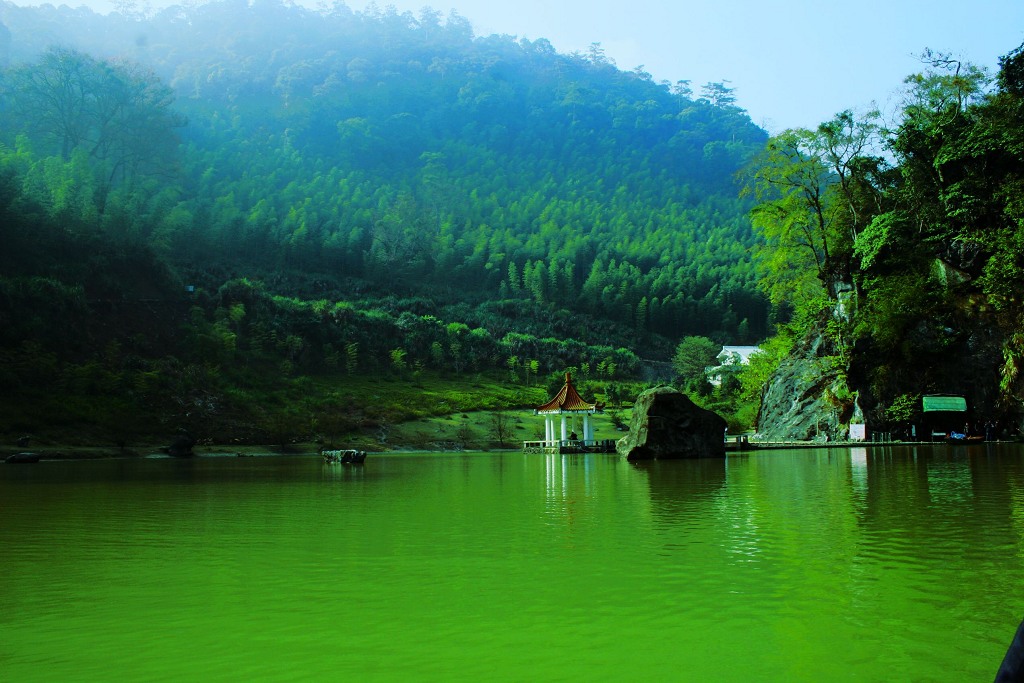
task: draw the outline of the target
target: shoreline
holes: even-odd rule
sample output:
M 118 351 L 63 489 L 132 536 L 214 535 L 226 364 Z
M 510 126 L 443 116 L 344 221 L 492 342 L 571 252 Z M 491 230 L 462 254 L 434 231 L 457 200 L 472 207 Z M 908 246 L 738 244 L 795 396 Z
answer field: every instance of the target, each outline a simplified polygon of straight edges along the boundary
M 145 445 L 130 447 L 106 446 L 77 446 L 62 444 L 45 444 L 37 447 L 0 444 L 0 465 L 9 456 L 24 453 L 36 454 L 40 461 L 67 461 L 113 459 L 136 459 L 155 458 L 184 459 L 208 457 L 254 457 L 313 456 L 320 454 L 321 446 L 315 443 L 299 443 L 285 447 L 263 444 L 251 445 L 204 445 L 194 447 L 192 456 L 178 457 L 167 454 L 167 446 Z M 1012 444 L 1018 442 L 1005 440 L 983 442 L 957 443 L 924 441 L 906 442 L 768 442 L 726 443 L 726 455 L 738 455 L 775 450 L 791 450 L 870 448 L 940 446 L 956 448 Z M 469 448 L 457 450 L 434 450 L 401 446 L 393 448 L 371 451 L 371 455 L 411 455 L 431 453 L 456 454 L 470 452 L 500 453 L 521 452 L 519 448 L 496 449 L 492 448 Z
M 25 453 L 36 454 L 40 461 L 54 461 L 161 458 L 186 460 L 194 458 L 213 457 L 247 457 L 318 456 L 323 446 L 313 442 L 292 444 L 286 447 L 264 444 L 233 445 L 229 444 L 195 445 L 190 456 L 171 456 L 164 445 L 141 445 L 131 447 L 53 444 L 18 446 L 10 444 L 0 444 L 0 465 L 8 456 Z M 370 455 L 411 455 L 433 453 L 456 453 L 473 452 L 499 453 L 520 452 L 519 448 L 496 449 L 492 448 L 470 448 L 455 450 L 442 450 L 396 446 L 379 450 L 367 451 Z

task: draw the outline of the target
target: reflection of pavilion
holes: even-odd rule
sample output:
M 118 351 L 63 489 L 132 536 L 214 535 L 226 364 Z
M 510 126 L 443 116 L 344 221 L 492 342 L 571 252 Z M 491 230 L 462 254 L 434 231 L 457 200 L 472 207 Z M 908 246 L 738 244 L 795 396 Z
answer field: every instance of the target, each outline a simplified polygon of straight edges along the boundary
M 561 454 L 550 452 L 545 455 L 545 476 L 547 497 L 549 504 L 556 502 L 560 504 L 573 498 L 571 489 L 575 489 L 578 498 L 586 498 L 592 494 L 592 471 L 594 467 L 593 457 L 583 455 Z
M 541 441 L 524 441 L 524 451 L 535 452 L 575 453 L 584 452 L 614 452 L 615 448 L 614 440 L 596 440 L 590 415 L 603 411 L 602 404 L 592 404 L 584 401 L 572 383 L 570 373 L 565 374 L 565 383 L 558 393 L 546 403 L 535 408 L 534 414 L 545 416 L 545 438 Z M 578 418 L 582 418 L 582 434 L 575 433 L 575 423 Z M 569 420 L 573 421 L 573 427 L 569 427 Z M 556 419 L 561 423 L 556 425 Z

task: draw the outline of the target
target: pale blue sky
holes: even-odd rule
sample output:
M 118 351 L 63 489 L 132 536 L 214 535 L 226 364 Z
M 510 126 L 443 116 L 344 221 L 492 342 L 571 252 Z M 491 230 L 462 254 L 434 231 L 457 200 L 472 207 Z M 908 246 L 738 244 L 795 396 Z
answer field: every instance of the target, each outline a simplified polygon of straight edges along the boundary
M 793 126 L 813 127 L 845 108 L 867 109 L 873 100 L 883 108 L 896 106 L 903 77 L 923 69 L 916 57 L 926 48 L 953 53 L 965 60 L 997 70 L 998 58 L 1024 42 L 1024 0 L 716 0 L 518 0 L 500 3 L 494 0 L 395 0 L 377 3 L 415 12 L 426 3 L 446 13 L 452 7 L 472 22 L 477 34 L 506 33 L 531 38 L 547 37 L 560 52 L 582 51 L 597 41 L 622 69 L 630 69 L 641 64 L 658 80 L 690 79 L 695 92 L 706 82 L 728 80 L 736 90 L 737 104 L 747 110 L 754 121 L 774 132 Z M 346 4 L 359 10 L 368 3 L 353 0 Z
M 695 93 L 705 82 L 728 80 L 738 99 L 737 104 L 747 110 L 754 121 L 774 132 L 791 127 L 813 127 L 844 109 L 864 110 L 874 101 L 884 110 L 896 107 L 902 78 L 923 68 L 916 58 L 925 48 L 947 52 L 996 72 L 998 58 L 1024 42 L 1024 0 L 787 0 L 505 0 L 378 0 L 377 5 L 416 13 L 427 4 L 447 15 L 452 8 L 471 22 L 477 35 L 508 34 L 531 39 L 546 38 L 561 52 L 584 51 L 597 41 L 620 68 L 628 70 L 641 64 L 657 80 L 691 79 Z M 66 0 L 73 6 L 84 4 L 104 11 L 110 0 Z M 353 10 L 363 10 L 368 3 L 363 0 L 346 0 Z M 154 5 L 174 4 L 173 0 L 149 0 Z M 34 0 L 14 0 L 18 4 L 40 4 Z M 315 6 L 319 0 L 301 0 L 304 5 Z

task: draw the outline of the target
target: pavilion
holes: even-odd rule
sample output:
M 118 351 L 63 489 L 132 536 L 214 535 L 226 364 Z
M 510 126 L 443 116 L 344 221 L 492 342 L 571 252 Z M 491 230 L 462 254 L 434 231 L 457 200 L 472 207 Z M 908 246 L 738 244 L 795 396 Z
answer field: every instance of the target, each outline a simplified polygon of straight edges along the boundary
M 549 401 L 534 409 L 534 414 L 545 416 L 545 436 L 543 441 L 524 441 L 524 450 L 539 450 L 545 452 L 582 452 L 586 450 L 604 450 L 610 446 L 604 441 L 599 442 L 594 439 L 594 425 L 589 417 L 594 414 L 603 412 L 603 405 L 584 401 L 572 383 L 570 374 L 566 372 L 564 385 Z M 582 435 L 570 434 L 569 419 L 575 421 L 578 416 L 582 416 Z

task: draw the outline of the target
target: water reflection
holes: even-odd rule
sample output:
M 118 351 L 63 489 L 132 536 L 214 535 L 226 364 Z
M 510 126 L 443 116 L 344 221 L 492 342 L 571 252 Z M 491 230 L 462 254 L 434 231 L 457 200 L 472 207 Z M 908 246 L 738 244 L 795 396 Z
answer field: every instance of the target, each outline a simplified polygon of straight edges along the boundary
M 723 488 L 726 481 L 726 458 L 702 459 L 656 460 L 629 463 L 632 470 L 645 476 L 653 514 L 660 522 L 671 523 L 683 520 L 706 509 Z
M 867 448 L 850 448 L 850 459 L 851 481 L 855 494 L 862 498 L 866 492 L 868 475 Z
M 476 680 L 496 675 L 501 680 L 990 680 L 1024 609 L 1019 583 L 1024 570 L 1024 449 L 867 447 L 763 452 L 714 460 L 629 463 L 614 455 L 467 454 L 379 456 L 360 468 L 326 467 L 313 457 L 40 464 L 38 468 L 0 467 L 5 588 L 0 591 L 3 668 L 10 680 L 97 678 L 115 660 L 128 680 L 232 680 L 241 674 L 280 681 L 301 678 Z M 124 654 L 123 641 L 128 636 L 142 646 Z M 189 659 L 180 657 L 182 641 L 192 647 Z
M 851 487 L 855 493 L 857 511 L 866 519 L 894 517 L 920 510 L 943 513 L 953 510 L 968 514 L 977 504 L 978 491 L 983 490 L 985 497 L 1008 495 L 1007 482 L 1018 480 L 1021 475 L 1019 457 L 1007 455 L 1008 449 L 953 447 L 941 446 L 921 447 L 850 448 L 849 465 Z
M 364 464 L 348 465 L 344 465 L 337 463 L 323 463 L 321 467 L 321 476 L 323 480 L 341 482 L 362 481 L 365 477 L 366 470 Z
M 618 455 L 600 454 L 544 454 L 543 458 L 545 495 L 545 514 L 551 519 L 567 523 L 570 528 L 574 528 L 583 515 L 591 523 L 600 517 L 597 512 L 600 508 L 596 500 L 599 488 L 603 485 L 607 491 L 614 483 L 614 469 L 618 459 Z M 523 457 L 533 459 L 538 456 L 530 454 Z
M 594 454 L 558 454 L 550 453 L 544 455 L 546 491 L 549 501 L 562 501 L 578 494 L 586 496 L 590 495 L 592 487 L 592 477 L 595 466 Z
M 930 500 L 933 505 L 949 506 L 966 504 L 973 498 L 971 461 L 963 457 L 941 457 L 933 459 L 927 468 L 926 479 Z

